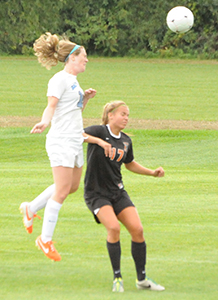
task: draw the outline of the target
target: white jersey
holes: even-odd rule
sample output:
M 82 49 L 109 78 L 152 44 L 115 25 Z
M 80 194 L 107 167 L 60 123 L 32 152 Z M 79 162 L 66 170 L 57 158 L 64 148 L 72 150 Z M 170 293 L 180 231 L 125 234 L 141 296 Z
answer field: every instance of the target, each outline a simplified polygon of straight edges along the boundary
M 79 84 L 75 75 L 70 74 L 63 70 L 54 75 L 50 80 L 48 84 L 47 96 L 53 96 L 59 99 L 56 109 L 51 122 L 51 127 L 47 135 L 48 137 L 52 137 L 57 138 L 62 137 L 73 138 L 76 142 L 81 143 L 83 142 L 83 135 L 82 137 L 83 129 L 82 110 L 84 93 Z

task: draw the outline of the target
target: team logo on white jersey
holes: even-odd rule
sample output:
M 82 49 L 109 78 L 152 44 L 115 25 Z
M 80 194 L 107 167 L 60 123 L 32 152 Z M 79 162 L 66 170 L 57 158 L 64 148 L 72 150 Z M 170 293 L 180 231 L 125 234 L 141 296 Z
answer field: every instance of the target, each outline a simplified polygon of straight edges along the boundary
M 71 86 L 72 90 L 73 90 L 77 87 L 77 83 L 76 82 Z

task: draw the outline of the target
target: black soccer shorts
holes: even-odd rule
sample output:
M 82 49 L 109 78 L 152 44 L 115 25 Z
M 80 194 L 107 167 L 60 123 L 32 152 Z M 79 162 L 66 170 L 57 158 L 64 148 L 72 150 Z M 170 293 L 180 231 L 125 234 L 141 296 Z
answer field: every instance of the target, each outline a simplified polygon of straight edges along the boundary
M 124 209 L 128 207 L 135 207 L 128 194 L 125 190 L 119 190 L 116 195 L 114 195 L 111 197 L 106 196 L 101 194 L 93 193 L 85 194 L 85 200 L 86 204 L 92 213 L 97 223 L 100 223 L 96 215 L 101 207 L 108 205 L 112 206 L 115 213 L 117 215 Z

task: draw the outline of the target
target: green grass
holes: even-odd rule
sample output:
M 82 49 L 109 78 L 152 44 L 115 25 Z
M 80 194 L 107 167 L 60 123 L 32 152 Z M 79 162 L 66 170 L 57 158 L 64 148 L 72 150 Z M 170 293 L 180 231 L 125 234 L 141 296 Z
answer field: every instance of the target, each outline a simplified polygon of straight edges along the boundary
M 165 291 L 161 293 L 137 291 L 134 284 L 136 275 L 130 252 L 130 236 L 122 226 L 121 236 L 122 252 L 122 270 L 125 290 L 124 294 L 119 295 L 111 293 L 112 273 L 106 248 L 106 233 L 104 227 L 95 223 L 83 200 L 83 179 L 77 193 L 68 197 L 61 210 L 54 237 L 57 242 L 56 247 L 63 257 L 61 262 L 53 263 L 34 247 L 35 239 L 41 232 L 42 220 L 35 219 L 33 232 L 31 236 L 25 232 L 18 209 L 21 202 L 31 200 L 53 182 L 51 171 L 45 150 L 45 135 L 29 135 L 30 128 L 0 128 L 0 203 L 1 207 L 0 218 L 0 288 L 1 298 L 6 300 L 41 299 L 73 299 L 84 300 L 88 297 L 91 300 L 123 299 L 127 300 L 147 298 L 154 300 L 214 300 L 218 298 L 217 282 L 218 274 L 218 244 L 217 240 L 218 228 L 217 222 L 218 208 L 217 164 L 218 132 L 214 130 L 185 131 L 179 130 L 147 130 L 127 129 L 133 140 L 135 159 L 151 169 L 162 165 L 166 172 L 166 176 L 160 179 L 140 176 L 129 172 L 123 167 L 123 175 L 125 186 L 138 209 L 143 224 L 148 250 L 147 272 L 150 277 L 166 287 Z M 216 65 L 209 63 L 186 62 L 182 64 L 178 62 L 139 61 L 122 59 L 110 60 L 92 58 L 86 72 L 80 78 L 83 88 L 96 85 L 99 92 L 98 97 L 85 113 L 87 117 L 98 117 L 105 101 L 114 99 L 116 95 L 131 104 L 131 116 L 135 118 L 216 120 L 216 85 L 208 82 L 211 71 L 215 77 Z M 46 103 L 46 88 L 44 84 L 51 74 L 37 65 L 34 60 L 6 59 L 0 61 L 0 66 L 5 63 L 4 76 L 0 75 L 1 95 L 1 116 L 40 116 Z M 161 88 L 165 87 L 164 94 L 168 95 L 176 91 L 172 84 L 167 85 L 168 76 L 164 76 L 170 69 L 177 70 L 181 66 L 178 84 L 184 87 L 183 92 L 187 97 L 179 96 L 176 102 L 164 97 L 167 109 L 159 108 L 157 98 L 161 96 Z M 187 89 L 187 71 L 189 67 L 194 68 L 196 80 L 191 88 Z M 192 119 L 186 106 L 188 98 L 195 98 Z M 144 67 L 152 73 L 146 80 L 140 75 Z M 205 79 L 208 85 L 197 82 L 203 73 L 207 75 Z M 138 105 L 149 95 L 150 105 L 145 101 L 143 107 Z M 138 92 L 129 86 L 137 82 Z M 205 101 L 206 93 L 211 101 Z M 108 78 L 106 83 L 101 73 Z M 137 69 L 137 65 L 139 76 L 136 82 Z M 38 213 L 43 217 L 43 210 Z M 129 76 L 129 81 L 124 75 Z M 125 88 L 128 81 L 129 87 Z
M 126 187 L 137 207 L 143 223 L 148 247 L 148 275 L 166 286 L 166 291 L 160 294 L 147 292 L 145 296 L 154 299 L 216 299 L 217 289 L 217 229 L 217 157 L 213 151 L 205 151 L 209 145 L 209 150 L 217 148 L 217 131 L 143 131 L 131 130 L 136 157 L 139 162 L 153 168 L 162 164 L 166 171 L 166 176 L 161 179 L 133 175 L 124 169 L 123 174 Z M 18 210 L 21 201 L 28 201 L 37 195 L 47 186 L 52 183 L 51 171 L 44 150 L 44 135 L 27 137 L 27 132 L 25 128 L 14 129 L 0 129 L 1 143 L 7 155 L 3 156 L 0 175 L 1 183 L 0 197 L 2 206 L 0 215 L 1 249 L 0 275 L 1 279 L 1 295 L 6 299 L 23 299 L 30 296 L 35 299 L 85 299 L 88 295 L 90 299 L 114 299 L 118 296 L 111 294 L 111 285 L 112 275 L 105 245 L 106 234 L 103 227 L 95 224 L 83 201 L 83 181 L 77 194 L 68 197 L 61 211 L 55 234 L 55 239 L 63 260 L 59 263 L 52 263 L 34 247 L 34 241 L 41 230 L 42 221 L 35 219 L 33 235 L 29 235 L 25 233 Z M 130 252 L 130 239 L 126 230 L 122 228 L 121 238 L 122 244 L 122 268 L 125 285 L 125 295 L 118 295 L 126 299 L 141 299 L 142 293 L 134 288 L 135 272 Z M 14 150 L 9 145 L 8 140 L 14 146 Z M 194 148 L 199 150 L 193 154 Z
M 217 62 L 200 62 L 189 60 L 182 61 L 158 60 L 126 59 L 104 59 L 90 58 L 86 72 L 78 76 L 79 81 L 83 90 L 93 86 L 97 91 L 97 95 L 84 113 L 85 118 L 100 116 L 102 110 L 102 106 L 107 102 L 116 99 L 122 99 L 129 105 L 132 118 L 147 119 L 190 120 L 205 120 L 212 121 L 217 120 L 218 103 L 217 100 L 218 89 L 217 80 Z M 23 59 L 19 58 L 13 60 L 5 58 L 0 58 L 0 85 L 1 93 L 0 97 L 1 107 L 0 115 L 35 116 L 41 116 L 43 110 L 47 103 L 46 94 L 48 81 L 53 74 L 62 68 L 61 64 L 49 71 L 39 65 L 36 58 Z

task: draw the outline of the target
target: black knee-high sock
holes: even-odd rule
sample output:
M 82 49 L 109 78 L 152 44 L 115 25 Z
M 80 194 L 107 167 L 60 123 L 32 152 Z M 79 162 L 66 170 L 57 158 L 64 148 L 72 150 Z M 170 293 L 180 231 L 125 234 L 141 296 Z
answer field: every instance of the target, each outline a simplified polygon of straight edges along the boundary
M 146 242 L 138 243 L 132 241 L 132 245 L 131 250 L 133 258 L 135 263 L 137 275 L 137 279 L 140 281 L 145 279 L 146 275 L 145 269 L 146 259 Z
M 119 241 L 115 243 L 109 243 L 107 240 L 107 247 L 111 263 L 114 275 L 114 279 L 117 278 L 122 278 L 120 268 L 121 249 L 120 245 L 120 241 Z

